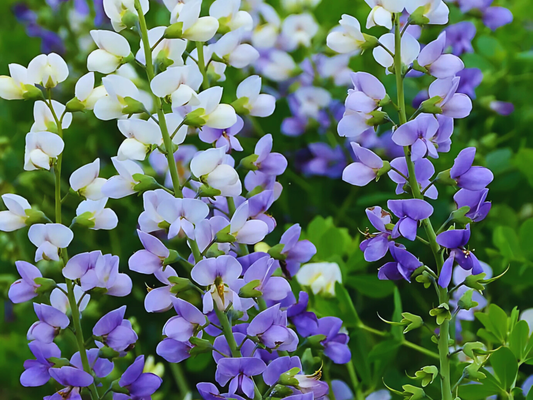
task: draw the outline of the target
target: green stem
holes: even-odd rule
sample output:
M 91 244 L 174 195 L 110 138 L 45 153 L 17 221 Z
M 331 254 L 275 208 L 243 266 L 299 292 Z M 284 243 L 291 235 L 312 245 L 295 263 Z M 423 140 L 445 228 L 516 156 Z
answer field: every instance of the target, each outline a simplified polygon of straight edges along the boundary
M 357 377 L 353 363 L 353 360 L 352 360 L 346 364 L 348 372 L 355 394 L 355 399 L 358 400 L 364 400 L 364 395 L 361 389 L 360 383 Z
M 184 374 L 182 369 L 179 364 L 175 363 L 170 363 L 170 368 L 175 380 L 177 385 L 180 390 L 182 399 L 185 399 L 187 395 L 190 391 L 187 379 Z
M 204 46 L 202 42 L 196 42 L 196 47 L 198 54 L 198 65 L 203 77 L 202 87 L 204 91 L 205 90 L 209 88 L 209 81 L 207 75 L 205 60 L 204 53 Z
M 215 303 L 214 308 L 215 312 L 220 322 L 222 329 L 224 335 L 228 343 L 231 353 L 232 357 L 241 357 L 241 354 L 239 350 L 232 331 L 231 326 L 228 319 L 226 314 L 222 311 L 218 309 Z
M 438 345 L 440 364 L 441 386 L 441 400 L 452 400 L 453 398 L 451 387 L 449 349 L 448 343 L 449 337 L 449 322 L 447 319 L 440 327 L 440 331 Z M 399 19 L 401 15 L 395 14 L 395 55 L 394 59 L 398 98 L 398 104 L 400 124 L 401 125 L 407 122 L 406 111 L 406 107 L 403 82 L 401 54 L 401 40 Z M 422 224 L 426 232 L 429 244 L 434 256 L 437 268 L 437 273 L 440 273 L 443 263 L 443 257 L 440 251 L 440 247 L 436 240 L 436 234 L 429 218 L 422 221 Z M 414 164 L 411 159 L 409 147 L 404 147 L 404 151 L 409 174 L 409 182 L 413 197 L 419 199 L 424 198 L 416 179 Z M 449 297 L 447 289 L 439 288 L 438 291 L 439 304 L 448 303 Z M 413 347 L 409 344 L 408 347 Z

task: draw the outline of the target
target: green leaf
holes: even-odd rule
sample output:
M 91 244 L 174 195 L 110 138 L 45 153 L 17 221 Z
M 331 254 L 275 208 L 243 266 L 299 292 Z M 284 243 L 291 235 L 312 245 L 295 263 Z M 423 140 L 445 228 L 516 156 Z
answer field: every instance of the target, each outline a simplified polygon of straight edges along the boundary
M 524 259 L 519 243 L 518 237 L 513 229 L 509 227 L 502 226 L 498 226 L 494 231 L 493 236 L 493 242 L 495 246 L 499 249 L 501 255 L 505 258 L 509 260 L 517 260 L 519 261 Z
M 475 384 L 465 385 L 459 386 L 459 395 L 460 399 L 465 400 L 482 400 L 494 395 L 500 394 L 501 390 L 498 385 L 498 381 L 489 373 L 488 373 L 484 369 L 483 372 L 486 376 L 486 377 L 481 384 Z
M 515 381 L 518 373 L 518 363 L 516 357 L 510 349 L 506 347 L 502 347 L 491 355 L 490 360 L 491 365 L 497 378 L 500 383 L 500 387 L 506 391 L 509 390 Z
M 525 360 L 527 356 L 527 349 L 529 337 L 529 328 L 527 323 L 522 320 L 517 323 L 513 329 L 509 337 L 509 347 L 517 359 L 521 361 Z
M 357 275 L 349 277 L 346 281 L 346 285 L 355 289 L 359 292 L 368 297 L 373 298 L 384 298 L 389 296 L 393 293 L 395 286 L 392 281 L 382 281 L 378 279 L 377 274 L 365 274 L 363 275 Z
M 345 250 L 345 237 L 339 229 L 333 226 L 326 230 L 318 242 L 315 243 L 317 250 L 317 256 L 322 259 L 328 259 L 329 256 L 334 255 L 343 255 Z
M 336 301 L 339 306 L 341 313 L 346 317 L 342 319 L 344 320 L 346 326 L 357 326 L 361 324 L 361 321 L 357 312 L 355 308 L 352 300 L 348 292 L 344 286 L 337 281 L 335 285 Z
M 521 148 L 515 156 L 514 159 L 514 163 L 516 167 L 527 179 L 530 185 L 533 186 L 533 149 Z
M 394 339 L 390 339 L 379 343 L 373 347 L 368 356 L 369 363 L 375 362 L 381 359 L 390 359 L 389 353 L 397 349 L 401 346 L 401 342 Z
M 533 236 L 533 218 L 530 218 L 523 223 L 520 227 L 519 232 L 519 240 L 522 252 L 527 259 L 533 259 L 533 246 L 531 246 L 531 239 Z
M 484 325 L 486 331 L 491 334 L 496 338 L 499 343 L 505 343 L 507 337 L 508 329 L 508 319 L 506 314 L 501 308 L 494 304 L 491 304 L 489 307 L 488 313 L 475 313 L 476 318 Z

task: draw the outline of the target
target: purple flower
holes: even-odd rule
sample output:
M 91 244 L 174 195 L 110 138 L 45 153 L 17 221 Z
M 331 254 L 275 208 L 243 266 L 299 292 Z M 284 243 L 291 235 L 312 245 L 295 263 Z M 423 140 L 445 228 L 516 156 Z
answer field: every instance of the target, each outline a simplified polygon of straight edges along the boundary
M 187 342 L 192 336 L 196 336 L 200 331 L 201 326 L 206 324 L 206 318 L 203 313 L 190 303 L 181 299 L 173 297 L 172 300 L 177 315 L 169 319 L 163 327 L 163 334 L 166 336 L 178 341 Z
M 199 382 L 196 386 L 199 393 L 204 400 L 220 400 L 221 398 L 225 398 L 239 400 L 245 400 L 241 396 L 234 394 L 225 393 L 221 394 L 217 387 L 213 384 L 208 382 Z
M 46 343 L 51 343 L 58 334 L 61 329 L 67 328 L 70 322 L 69 318 L 62 312 L 51 306 L 44 304 L 40 304 L 34 303 L 34 310 L 39 320 L 32 325 L 29 329 L 27 335 L 27 340 L 37 340 Z
M 283 249 L 281 252 L 282 255 L 286 256 L 285 260 L 280 262 L 282 270 L 287 277 L 291 277 L 295 275 L 299 269 L 301 264 L 309 261 L 317 252 L 316 247 L 308 240 L 299 240 L 301 233 L 301 228 L 299 224 L 295 224 L 285 231 L 280 240 L 280 244 L 284 245 Z
M 113 371 L 114 365 L 112 361 L 98 357 L 99 351 L 98 347 L 92 349 L 86 350 L 88 360 L 92 370 L 94 371 L 95 376 L 99 378 L 103 378 L 107 376 Z M 81 359 L 80 352 L 76 352 L 70 359 L 70 364 L 83 371 L 83 367 Z
M 162 379 L 158 376 L 152 373 L 143 373 L 144 365 L 145 364 L 143 355 L 141 355 L 129 366 L 123 374 L 119 382 L 120 386 L 128 391 L 128 395 L 125 394 L 115 393 L 113 397 L 114 400 L 126 400 L 130 399 L 135 400 L 143 400 L 150 399 L 152 394 L 156 392 L 161 385 Z
M 371 262 L 379 260 L 385 256 L 389 247 L 389 238 L 392 232 L 386 226 L 391 223 L 391 214 L 384 210 L 380 206 L 368 208 L 365 211 L 367 216 L 371 223 L 378 232 L 372 234 L 365 232 L 366 239 L 360 243 L 360 250 L 364 252 L 364 257 L 366 261 Z
M 239 141 L 236 136 L 244 127 L 244 123 L 243 119 L 239 116 L 237 116 L 237 121 L 234 125 L 229 128 L 225 129 L 219 129 L 208 127 L 204 127 L 199 133 L 199 137 L 203 142 L 208 143 L 212 143 L 216 142 L 216 147 L 224 147 L 226 144 L 230 150 L 242 151 L 243 149 Z
M 460 77 L 448 77 L 450 78 L 439 79 L 435 80 L 429 87 L 429 98 L 437 97 L 441 98 L 434 104 L 441 109 L 443 115 L 458 119 L 467 117 L 470 113 L 472 109 L 472 102 L 470 98 L 464 94 L 457 92 L 460 80 Z
M 469 212 L 464 214 L 474 222 L 480 222 L 487 216 L 491 208 L 491 202 L 486 201 L 489 190 L 488 189 L 484 189 L 477 191 L 473 191 L 465 189 L 461 189 L 453 196 L 458 209 L 467 206 L 470 208 Z
M 23 261 L 16 261 L 15 264 L 18 272 L 21 278 L 13 283 L 10 287 L 8 294 L 9 299 L 16 304 L 25 302 L 34 298 L 38 295 L 36 290 L 42 285 L 35 283 L 35 278 L 42 278 L 42 275 L 39 269 L 30 263 Z
M 308 175 L 326 176 L 330 178 L 335 179 L 342 175 L 342 171 L 346 164 L 346 160 L 344 154 L 340 145 L 338 145 L 334 148 L 331 148 L 328 144 L 319 142 L 309 144 L 308 148 L 313 158 L 305 163 L 302 168 L 303 172 Z
M 481 14 L 483 22 L 486 26 L 493 30 L 494 30 L 513 21 L 513 15 L 508 9 L 501 7 L 490 7 L 494 0 L 458 0 L 458 2 L 460 9 L 463 13 L 467 13 L 476 10 Z
M 491 183 L 494 177 L 493 173 L 488 168 L 477 166 L 472 166 L 476 152 L 476 147 L 469 147 L 461 151 L 455 160 L 453 166 L 450 171 L 450 177 L 455 180 L 460 188 L 476 191 L 484 189 L 487 185 Z
M 489 108 L 495 112 L 503 116 L 507 116 L 513 113 L 514 111 L 514 106 L 513 104 L 509 102 L 498 101 L 494 100 L 496 101 L 491 101 L 489 105 Z
M 272 190 L 276 199 L 280 196 L 283 189 L 280 183 L 276 181 L 276 176 L 266 174 L 258 170 L 259 171 L 249 171 L 245 177 L 244 184 L 246 189 L 250 192 L 256 190 Z
M 287 356 L 283 356 L 285 357 L 280 357 L 272 361 L 265 370 L 263 374 L 263 379 L 266 385 L 271 386 L 275 385 L 278 381 L 281 375 L 286 372 L 294 368 L 298 368 L 301 372 L 302 368 L 300 358 L 296 356 L 291 357 Z
M 455 55 L 449 54 L 443 54 L 447 45 L 446 32 L 442 32 L 435 41 L 431 42 L 422 49 L 418 57 L 418 62 L 420 66 L 424 67 L 428 70 L 429 74 L 437 78 L 446 78 L 453 77 L 464 68 L 464 64 L 461 59 Z
M 318 328 L 315 334 L 324 335 L 327 337 L 320 343 L 324 346 L 324 354 L 336 364 L 347 364 L 351 359 L 351 353 L 347 344 L 349 340 L 348 334 L 343 333 L 339 333 L 342 326 L 342 320 L 335 317 L 323 317 L 318 320 Z
M 376 178 L 379 171 L 383 166 L 383 160 L 372 151 L 360 146 L 358 143 L 352 142 L 351 146 L 357 161 L 347 166 L 343 171 L 342 178 L 344 181 L 353 185 L 362 187 L 366 185 Z
M 428 155 L 433 158 L 438 158 L 438 152 L 448 151 L 451 143 L 450 138 L 453 132 L 453 119 L 445 116 L 440 115 L 438 120 L 433 116 L 429 114 L 422 114 L 413 120 L 406 123 L 398 128 L 393 134 L 392 138 L 395 143 L 401 146 L 411 146 L 411 158 L 414 162 Z
M 287 312 L 279 310 L 281 305 L 277 304 L 258 314 L 250 323 L 247 329 L 248 336 L 256 336 L 267 348 L 275 350 L 295 351 L 298 344 L 298 338 L 295 332 L 291 329 L 287 327 Z
M 106 314 L 97 322 L 93 328 L 93 335 L 101 338 L 105 345 L 117 351 L 123 351 L 125 350 L 136 342 L 138 338 L 129 321 L 124 319 L 124 317 L 126 310 L 126 306 L 123 306 Z
M 472 99 L 475 99 L 476 97 L 475 89 L 480 85 L 483 79 L 483 74 L 481 70 L 477 68 L 466 68 L 458 73 L 457 76 L 460 77 L 460 81 L 459 86 L 457 90 L 458 93 L 463 93 L 467 95 Z
M 145 249 L 136 252 L 130 257 L 128 262 L 130 270 L 144 274 L 152 274 L 159 270 L 163 267 L 163 263 L 166 258 L 169 257 L 170 252 L 160 240 L 150 234 L 137 230 L 139 238 Z
M 168 278 L 179 276 L 172 267 L 168 266 L 163 270 L 156 271 L 154 275 L 159 281 L 166 286 L 150 289 L 147 294 L 144 301 L 144 305 L 147 312 L 162 312 L 166 311 L 172 307 L 172 300 L 174 296 L 171 291 L 173 285 Z
M 245 334 L 238 332 L 234 332 L 233 334 L 236 342 L 240 349 L 240 352 L 243 357 L 253 357 L 256 350 L 256 346 L 254 342 L 247 338 Z M 224 354 L 229 357 L 231 354 L 231 350 L 226 338 L 222 334 L 214 340 L 213 344 L 213 348 L 217 350 L 212 352 L 213 358 L 217 364 L 220 360 L 225 357 L 220 354 L 220 353 Z
M 59 368 L 53 368 L 49 370 L 51 377 L 57 381 L 57 382 L 65 387 L 51 396 L 49 396 L 47 400 L 81 400 L 80 389 L 88 386 L 93 383 L 93 377 L 88 373 L 75 367 L 67 366 Z
M 431 216 L 433 212 L 433 208 L 430 204 L 423 200 L 417 199 L 409 199 L 405 200 L 389 200 L 387 203 L 388 208 L 400 219 L 395 226 L 392 233 L 392 238 L 395 239 L 402 236 L 409 240 L 414 241 L 417 234 L 418 222 Z
M 273 140 L 271 134 L 267 134 L 260 139 L 257 143 L 254 152 L 257 156 L 257 158 L 253 163 L 258 169 L 260 171 L 268 175 L 279 176 L 284 172 L 288 164 L 287 160 L 281 153 L 272 153 Z
M 378 278 L 381 280 L 399 280 L 404 279 L 410 282 L 412 273 L 418 268 L 423 265 L 415 256 L 406 250 L 404 246 L 390 242 L 389 249 L 395 261 L 387 263 L 378 270 Z
M 190 350 L 194 347 L 188 342 L 181 342 L 171 338 L 166 338 L 158 344 L 156 349 L 156 353 L 167 361 L 171 363 L 178 363 L 190 357 Z
M 25 361 L 24 364 L 25 371 L 20 375 L 20 382 L 22 386 L 29 387 L 34 387 L 41 386 L 47 383 L 50 378 L 49 370 L 54 364 L 47 359 L 54 357 L 57 358 L 61 358 L 61 351 L 55 343 L 44 343 L 40 341 L 33 341 L 28 344 L 29 347 L 36 359 L 30 359 Z
M 241 393 L 245 395 L 249 398 L 254 398 L 254 383 L 252 377 L 261 374 L 266 369 L 266 364 L 260 359 L 253 357 L 244 357 L 240 358 L 224 358 L 219 361 L 217 367 L 215 379 L 221 386 L 225 386 L 230 381 L 228 390 L 230 394 Z
M 430 185 L 430 178 L 435 174 L 435 169 L 432 163 L 426 157 L 418 160 L 414 163 L 415 167 L 415 173 L 416 179 L 422 190 L 430 186 L 425 192 L 424 196 L 435 200 L 438 196 L 438 191 L 434 185 Z M 388 172 L 389 177 L 393 182 L 397 183 L 396 194 L 406 193 L 404 187 L 407 182 L 404 177 L 409 178 L 409 173 L 405 157 L 400 157 L 391 161 L 390 165 L 395 169 Z M 402 175 L 395 171 L 398 170 Z
M 279 268 L 279 262 L 269 257 L 262 257 L 252 264 L 247 270 L 244 275 L 244 282 L 249 283 L 255 280 L 260 282 L 256 289 L 261 292 L 264 300 L 279 301 L 283 300 L 291 290 L 290 285 L 284 277 L 272 276 L 275 270 Z
M 450 284 L 454 263 L 456 263 L 465 270 L 471 270 L 474 275 L 484 272 L 479 261 L 472 251 L 466 249 L 465 247 L 470 238 L 470 224 L 468 224 L 464 230 L 455 229 L 449 230 L 438 235 L 437 238 L 437 243 L 441 246 L 449 249 L 449 256 L 445 261 L 438 279 L 438 282 L 441 287 L 446 288 Z
M 445 29 L 446 37 L 446 47 L 452 46 L 452 53 L 458 57 L 464 53 L 471 53 L 474 51 L 471 43 L 474 38 L 476 34 L 476 27 L 472 22 L 468 21 L 463 21 L 456 24 L 451 25 Z
M 275 218 L 270 215 L 266 214 L 266 213 L 272 205 L 276 199 L 275 195 L 273 190 L 265 190 L 249 198 L 248 202 L 249 204 L 249 214 L 251 219 L 257 219 L 262 221 L 267 224 L 269 233 L 273 231 L 277 224 Z
M 299 295 L 299 299 L 297 303 L 290 306 L 287 310 L 287 316 L 291 322 L 296 328 L 297 332 L 303 337 L 313 336 L 318 328 L 318 320 L 316 314 L 307 310 L 308 300 L 309 302 L 309 297 L 308 292 L 300 291 Z

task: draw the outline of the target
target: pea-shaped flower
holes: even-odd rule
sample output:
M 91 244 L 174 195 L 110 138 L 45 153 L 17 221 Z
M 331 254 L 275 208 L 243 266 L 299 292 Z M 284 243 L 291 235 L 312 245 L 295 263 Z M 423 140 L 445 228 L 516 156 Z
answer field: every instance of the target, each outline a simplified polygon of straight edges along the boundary
M 24 169 L 28 171 L 43 169 L 50 170 L 51 165 L 54 161 L 62 152 L 64 148 L 64 143 L 61 137 L 54 133 L 48 132 L 31 132 L 26 135 L 26 141 L 24 159 Z
M 41 285 L 35 282 L 35 278 L 42 278 L 42 275 L 39 269 L 30 263 L 23 261 L 16 261 L 15 264 L 18 272 L 21 278 L 14 282 L 10 287 L 8 294 L 9 299 L 15 304 L 27 301 L 37 296 L 37 290 Z
M 31 226 L 28 232 L 29 239 L 37 248 L 35 256 L 35 262 L 39 261 L 43 259 L 59 261 L 59 249 L 68 247 L 73 238 L 73 232 L 67 227 L 61 224 L 53 223 L 48 224 L 36 224 Z
M 126 400 L 130 399 L 135 400 L 140 400 L 150 398 L 152 394 L 154 394 L 161 385 L 162 379 L 153 373 L 143 372 L 145 365 L 144 355 L 142 355 L 137 357 L 133 363 L 129 366 L 123 374 L 118 383 L 120 387 L 125 389 L 129 394 L 120 393 L 116 393 L 112 396 L 114 400 Z
M 69 319 L 65 314 L 53 307 L 45 304 L 40 304 L 34 303 L 34 310 L 39 320 L 32 325 L 29 329 L 27 335 L 28 340 L 37 340 L 46 343 L 51 343 L 61 330 L 67 328 L 70 323 Z
M 25 210 L 31 210 L 31 206 L 27 200 L 21 196 L 13 194 L 5 194 L 1 196 L 3 201 L 7 208 L 7 211 L 0 211 L 0 231 L 11 232 L 22 228 L 26 226 L 26 221 L 28 217 Z
M 42 54 L 36 57 L 29 63 L 27 72 L 29 81 L 36 84 L 39 84 L 48 89 L 55 87 L 57 84 L 66 80 L 69 74 L 68 66 L 62 57 L 54 53 L 47 54 L 49 55 Z
M 113 73 L 121 64 L 125 62 L 125 58 L 129 56 L 131 52 L 129 44 L 127 40 L 123 36 L 111 31 L 105 30 L 93 30 L 89 33 L 98 47 L 98 49 L 90 53 L 87 59 L 87 69 L 92 72 L 93 71 L 99 72 L 105 74 Z
M 103 341 L 103 343 L 116 351 L 123 351 L 133 344 L 137 341 L 137 335 L 133 329 L 130 322 L 124 319 L 124 317 L 126 310 L 126 306 L 123 306 L 106 314 L 97 322 L 93 328 L 93 335 L 97 337 Z

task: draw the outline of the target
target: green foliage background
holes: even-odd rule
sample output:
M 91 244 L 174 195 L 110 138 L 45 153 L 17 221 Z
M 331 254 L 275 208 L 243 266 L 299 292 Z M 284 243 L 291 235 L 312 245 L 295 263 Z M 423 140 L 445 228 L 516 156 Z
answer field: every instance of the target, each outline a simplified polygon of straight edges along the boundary
M 509 272 L 489 288 L 486 295 L 491 303 L 496 303 L 507 312 L 517 305 L 521 310 L 533 307 L 533 137 L 533 17 L 530 0 L 501 0 L 497 4 L 510 8 L 516 18 L 513 23 L 493 33 L 478 23 L 478 33 L 474 42 L 475 53 L 464 56 L 466 67 L 479 67 L 485 73 L 471 117 L 457 122 L 452 151 L 436 161 L 437 171 L 449 168 L 458 152 L 466 146 L 476 146 L 478 153 L 476 162 L 489 168 L 496 174 L 488 195 L 494 206 L 487 220 L 474 226 L 471 248 L 499 274 L 509 265 Z M 430 308 L 437 306 L 434 293 L 418 284 L 378 282 L 376 271 L 380 264 L 366 264 L 358 248 L 359 232 L 369 225 L 363 212 L 366 207 L 384 204 L 393 194 L 393 184 L 386 179 L 363 188 L 356 188 L 335 179 L 301 177 L 289 156 L 289 169 L 280 179 L 284 188 L 283 195 L 271 210 L 278 222 L 278 229 L 267 239 L 270 245 L 276 244 L 286 224 L 301 223 L 307 236 L 318 247 L 317 261 L 337 261 L 341 266 L 346 290 L 338 288 L 336 299 L 311 299 L 319 315 L 336 315 L 343 318 L 351 335 L 350 343 L 358 374 L 368 390 L 382 388 L 382 375 L 390 386 L 397 387 L 406 381 L 404 370 L 412 374 L 420 367 L 436 361 L 406 346 L 400 346 L 404 336 L 395 328 L 391 329 L 378 318 L 377 313 L 387 319 L 397 318 L 402 310 L 425 316 Z M 33 259 L 34 247 L 27 241 L 27 233 L 24 229 L 13 234 L 0 234 L 0 400 L 33 399 L 52 393 L 52 387 L 23 389 L 18 382 L 24 360 L 31 356 L 26 344 L 26 331 L 35 319 L 31 303 L 13 306 L 7 298 L 7 290 L 17 276 L 13 261 Z M 22 172 L 24 138 L 32 123 L 31 103 L 0 101 L 0 194 L 13 192 L 23 196 L 53 216 L 53 180 L 48 173 Z M 102 176 L 111 176 L 114 172 L 110 162 L 122 138 L 114 122 L 101 122 L 88 115 L 76 115 L 65 139 L 64 177 L 68 177 L 73 170 L 99 157 L 103 161 Z M 136 218 L 142 207 L 142 199 L 137 196 L 110 203 L 119 216 L 119 228 L 111 232 L 87 232 L 75 227 L 76 238 L 71 253 L 100 249 L 121 256 L 121 270 L 127 270 L 127 259 L 140 245 L 135 235 Z M 25 65 L 40 52 L 40 40 L 27 37 L 23 27 L 17 23 L 11 12 L 14 0 L 1 0 L 0 5 L 0 74 L 7 74 L 7 65 L 14 62 Z M 131 273 L 135 289 L 127 299 L 128 315 L 135 316 L 140 337 L 135 353 L 154 354 L 167 315 L 147 314 L 143 306 L 146 285 L 156 284 L 150 278 Z M 320 139 L 335 143 L 339 140 L 333 130 L 321 138 L 317 132 L 309 132 L 298 138 L 287 138 L 279 133 L 280 122 L 288 113 L 288 105 L 282 100 L 273 116 L 261 123 L 262 129 L 274 135 L 275 150 L 289 154 L 309 143 Z M 324 43 L 325 36 L 343 12 L 355 15 L 361 22 L 366 19 L 368 8 L 362 0 L 323 0 L 314 13 L 322 28 L 316 41 Z M 202 355 L 185 363 L 188 384 L 192 386 L 195 382 L 214 377 L 210 356 Z M 100 315 L 124 303 L 123 299 L 107 298 L 93 301 L 84 316 L 83 324 L 88 331 Z M 368 71 L 380 75 L 392 98 L 395 93 L 393 78 L 384 76 L 370 54 L 353 59 L 352 69 Z M 442 188 L 435 206 L 437 223 L 443 222 L 453 208 L 452 189 Z M 507 117 L 498 116 L 486 107 L 491 96 L 515 104 L 515 112 Z M 179 391 L 170 368 L 166 364 L 165 383 L 156 399 L 177 398 Z M 70 75 L 74 78 L 84 71 L 84 60 L 73 44 L 68 42 L 67 60 L 78 70 Z M 435 352 L 436 348 L 423 329 L 405 335 L 408 340 Z M 407 97 L 411 100 L 427 80 L 408 80 Z M 56 95 L 64 102 L 72 97 L 74 80 L 70 79 Z M 477 331 L 482 325 L 477 321 L 465 324 L 464 339 L 474 340 Z M 66 219 L 74 216 L 77 200 L 69 198 L 64 206 Z M 165 21 L 165 11 L 149 13 L 151 25 Z M 50 276 L 60 278 L 59 266 L 50 263 L 44 267 Z M 67 336 L 59 345 L 69 352 L 74 352 L 74 341 Z M 418 245 L 417 256 L 430 263 L 430 253 Z M 345 368 L 339 367 L 334 370 L 335 377 L 347 380 Z M 242 141 L 246 151 L 252 151 L 255 139 L 249 138 Z M 230 88 L 241 80 L 242 76 L 229 77 L 225 86 Z M 338 99 L 344 100 L 345 89 L 336 88 L 332 91 Z M 432 28 L 423 34 L 429 39 L 436 36 L 439 28 Z M 58 29 L 65 21 L 66 15 L 51 21 Z M 382 333 L 374 334 L 360 328 L 362 323 Z M 462 14 L 452 12 L 451 22 L 462 20 Z M 29 2 L 35 8 L 42 7 L 43 0 Z M 351 296 L 356 310 L 350 307 L 345 296 Z

